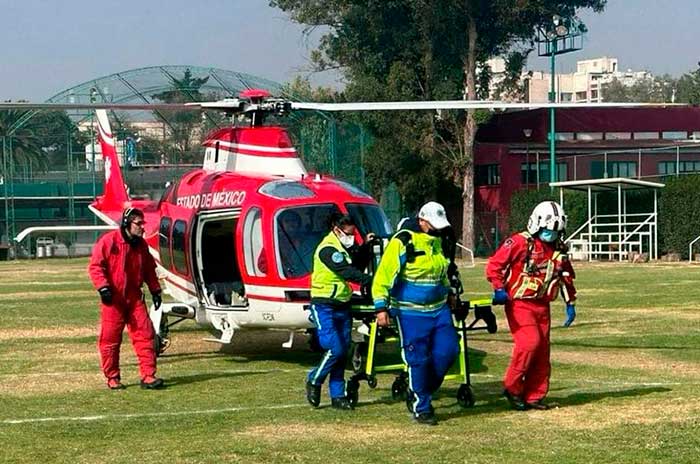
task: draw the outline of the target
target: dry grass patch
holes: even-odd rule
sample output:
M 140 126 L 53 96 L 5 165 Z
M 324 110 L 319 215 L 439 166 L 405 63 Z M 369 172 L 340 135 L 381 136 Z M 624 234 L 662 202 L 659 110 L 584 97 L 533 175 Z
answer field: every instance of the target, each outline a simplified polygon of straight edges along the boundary
M 82 338 L 96 335 L 96 329 L 85 327 L 56 327 L 52 328 L 38 328 L 18 329 L 14 328 L 0 329 L 0 341 L 28 339 L 66 338 Z
M 357 427 L 351 427 L 346 421 L 336 423 L 323 423 L 315 424 L 302 422 L 252 426 L 234 434 L 235 436 L 250 438 L 270 444 L 282 443 L 290 441 L 309 441 L 315 443 L 356 444 L 357 442 L 380 445 L 388 440 L 408 443 L 426 439 L 426 434 L 424 428 L 412 427 L 410 423 L 405 426 L 367 424 Z M 430 438 L 435 439 L 452 439 L 448 436 L 431 433 Z M 351 429 L 353 433 L 347 433 Z
M 691 401 L 686 397 L 661 401 L 652 397 L 631 397 L 622 403 L 618 400 L 608 402 L 603 406 L 599 401 L 573 407 L 565 407 L 542 412 L 532 411 L 527 413 L 528 421 L 536 421 L 545 426 L 554 426 L 577 430 L 601 430 L 607 428 L 633 424 L 648 425 L 663 423 L 695 421 L 700 413 L 700 404 L 696 401 Z
M 70 296 L 83 298 L 93 296 L 94 296 L 97 301 L 97 295 L 95 291 L 91 290 L 81 290 L 70 289 L 60 291 L 62 290 L 43 291 L 39 293 L 35 292 L 17 292 L 0 294 L 0 302 L 5 301 L 28 300 L 35 300 L 39 298 L 43 299 L 51 297 Z
M 0 386 L 0 395 L 24 398 L 42 395 L 54 395 L 72 393 L 79 391 L 94 390 L 104 388 L 104 378 L 97 367 L 94 372 L 71 372 L 64 375 L 11 375 L 3 376 Z

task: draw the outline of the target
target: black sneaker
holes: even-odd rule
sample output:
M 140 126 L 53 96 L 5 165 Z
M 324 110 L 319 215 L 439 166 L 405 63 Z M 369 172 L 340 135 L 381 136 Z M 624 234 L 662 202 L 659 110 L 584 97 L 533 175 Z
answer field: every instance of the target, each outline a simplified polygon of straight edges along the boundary
M 114 390 L 121 390 L 126 388 L 121 382 L 119 378 L 111 378 L 107 380 L 107 385 L 109 389 Z
M 526 403 L 526 405 L 527 409 L 540 410 L 549 410 L 556 406 L 555 405 L 546 403 L 541 399 L 536 401 Z
M 164 387 L 164 383 L 163 379 L 152 376 L 148 376 L 141 380 L 140 384 L 141 388 L 146 389 L 160 389 Z
M 321 386 L 312 384 L 310 381 L 307 381 L 306 386 L 306 398 L 309 403 L 315 408 L 319 407 L 321 396 Z
M 354 407 L 351 401 L 346 397 L 342 397 L 338 398 L 332 398 L 331 403 L 331 407 L 335 409 L 344 410 L 353 410 Z
M 503 390 L 503 395 L 509 402 L 512 409 L 520 411 L 524 411 L 528 408 L 524 401 L 521 397 L 516 395 L 513 395 L 506 389 Z
M 432 426 L 437 425 L 438 421 L 434 413 L 431 411 L 430 412 L 426 412 L 413 416 L 416 423 L 424 425 L 430 425 Z

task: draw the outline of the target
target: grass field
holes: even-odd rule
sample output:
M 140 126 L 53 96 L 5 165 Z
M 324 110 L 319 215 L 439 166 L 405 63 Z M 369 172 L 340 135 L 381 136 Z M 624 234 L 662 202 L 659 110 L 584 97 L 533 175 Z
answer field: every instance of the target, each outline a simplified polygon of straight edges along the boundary
M 403 404 L 390 401 L 391 374 L 380 375 L 376 390 L 361 386 L 359 407 L 354 412 L 341 412 L 325 407 L 313 411 L 305 402 L 303 392 L 304 374 L 320 357 L 309 352 L 301 334 L 291 350 L 280 348 L 287 335 L 269 332 L 236 334 L 233 347 L 222 353 L 216 345 L 201 340 L 209 334 L 190 324 L 174 329 L 173 345 L 159 362 L 159 372 L 169 383 L 164 391 L 142 391 L 138 386 L 137 366 L 127 338 L 122 351 L 123 377 L 128 387 L 125 391 L 107 391 L 100 373 L 96 351 L 97 299 L 86 278 L 86 261 L 0 262 L 0 462 L 37 463 L 149 462 L 346 463 L 374 462 L 565 463 L 575 462 L 698 463 L 700 452 L 700 267 L 665 264 L 621 265 L 599 264 L 578 266 L 578 319 L 569 330 L 560 327 L 565 315 L 561 301 L 553 308 L 553 372 L 550 399 L 561 404 L 557 410 L 512 412 L 499 395 L 501 378 L 512 345 L 501 309 L 496 309 L 500 326 L 498 335 L 478 334 L 471 338 L 476 407 L 464 411 L 454 400 L 458 382 L 447 382 L 434 403 L 441 422 L 436 428 L 412 424 Z M 482 264 L 462 272 L 469 297 L 479 298 L 489 295 Z

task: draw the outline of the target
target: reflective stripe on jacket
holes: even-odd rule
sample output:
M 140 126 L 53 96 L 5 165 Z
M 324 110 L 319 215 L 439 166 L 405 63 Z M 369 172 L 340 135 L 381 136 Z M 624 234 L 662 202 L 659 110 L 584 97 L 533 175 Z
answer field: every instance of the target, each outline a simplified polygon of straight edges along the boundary
M 441 239 L 422 232 L 410 230 L 400 230 L 389 242 L 383 254 L 374 276 L 372 291 L 375 309 L 385 308 L 389 305 L 395 309 L 418 311 L 424 312 L 438 309 L 445 305 L 449 289 L 447 270 L 449 263 L 442 250 Z

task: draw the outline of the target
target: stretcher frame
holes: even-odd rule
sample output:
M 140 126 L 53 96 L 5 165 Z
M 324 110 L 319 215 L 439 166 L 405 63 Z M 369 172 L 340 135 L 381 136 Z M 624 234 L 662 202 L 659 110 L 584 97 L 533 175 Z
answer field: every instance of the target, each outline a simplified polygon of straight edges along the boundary
M 408 397 L 408 366 L 404 363 L 379 365 L 375 360 L 375 354 L 378 344 L 392 342 L 400 344 L 400 338 L 396 333 L 396 324 L 392 321 L 390 328 L 384 329 L 378 327 L 374 312 L 374 308 L 363 305 L 353 305 L 353 318 L 361 320 L 369 326 L 369 333 L 361 343 L 355 343 L 353 350 L 353 365 L 355 372 L 347 382 L 346 391 L 348 397 L 355 405 L 359 398 L 360 381 L 366 381 L 369 388 L 374 389 L 377 385 L 376 373 L 399 371 L 392 385 L 392 399 L 397 400 L 405 399 L 410 410 L 411 398 Z M 460 353 L 456 362 L 459 368 L 457 373 L 447 374 L 444 380 L 461 380 L 456 397 L 459 404 L 465 408 L 474 407 L 475 399 L 472 388 L 469 357 L 467 332 L 482 331 L 493 333 L 497 331 L 496 319 L 492 311 L 492 302 L 490 298 L 461 302 L 468 313 L 464 319 L 458 322 L 454 317 L 455 329 L 460 335 L 459 339 Z M 362 354 L 363 344 L 367 347 L 363 362 L 358 362 L 357 353 Z M 474 315 L 470 323 L 466 323 L 470 315 Z

